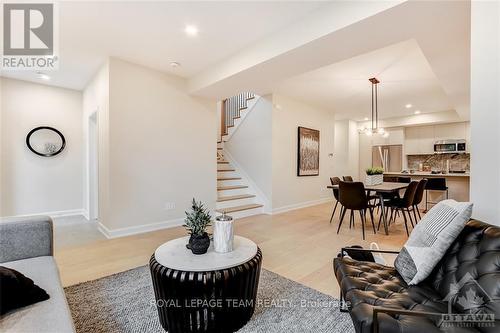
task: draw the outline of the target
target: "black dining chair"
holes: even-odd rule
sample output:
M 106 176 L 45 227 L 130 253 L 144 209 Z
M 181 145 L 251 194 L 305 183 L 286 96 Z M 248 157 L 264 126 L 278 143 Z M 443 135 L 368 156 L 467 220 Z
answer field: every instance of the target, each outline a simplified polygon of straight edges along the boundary
M 353 178 L 350 176 L 343 176 L 343 181 L 348 182 L 353 182 Z
M 375 235 L 376 231 L 373 218 L 373 210 L 374 206 L 370 204 L 365 189 L 363 182 L 353 182 L 341 181 L 339 184 L 339 201 L 343 207 L 337 231 L 338 234 L 347 210 L 350 210 L 350 223 L 354 225 L 354 211 L 359 211 L 362 225 L 362 233 L 363 241 L 365 238 L 365 232 L 366 214 L 369 210 L 373 229 Z
M 424 179 L 420 180 L 416 189 L 413 201 L 412 208 L 413 214 L 415 219 L 415 223 L 421 219 L 421 215 L 418 206 L 422 201 L 423 200 L 423 196 L 425 189 L 428 180 L 424 178 Z M 417 216 L 418 214 L 418 218 L 417 220 Z
M 339 201 L 339 189 L 337 188 L 333 188 L 333 194 L 336 201 L 335 204 L 330 220 L 330 225 L 331 223 L 337 208 Z M 331 177 L 330 180 L 332 186 L 339 185 L 339 184 L 341 181 L 339 177 Z
M 393 219 L 395 220 L 397 212 L 400 212 L 404 219 L 405 227 L 407 235 L 409 236 L 408 226 L 407 223 L 409 218 L 410 223 L 414 227 L 409 208 L 412 206 L 416 190 L 418 185 L 418 181 L 412 181 L 408 185 L 402 198 L 395 198 L 391 200 L 388 204 L 391 210 L 391 214 L 389 220 L 389 224 Z M 381 226 L 379 221 L 378 228 Z M 407 218 L 406 214 L 408 214 L 408 219 Z

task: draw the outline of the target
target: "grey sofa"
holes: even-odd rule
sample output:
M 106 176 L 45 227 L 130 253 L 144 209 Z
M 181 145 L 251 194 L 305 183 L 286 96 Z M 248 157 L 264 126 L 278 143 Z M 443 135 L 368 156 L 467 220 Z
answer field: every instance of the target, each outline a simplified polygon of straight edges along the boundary
M 46 216 L 0 219 L 0 265 L 17 270 L 34 281 L 39 286 L 44 289 L 51 296 L 48 300 L 9 312 L 0 318 L 0 332 L 21 332 L 25 333 L 34 332 L 45 332 L 58 333 L 75 332 L 71 315 L 61 283 L 57 266 L 53 256 L 53 224 L 51 218 Z

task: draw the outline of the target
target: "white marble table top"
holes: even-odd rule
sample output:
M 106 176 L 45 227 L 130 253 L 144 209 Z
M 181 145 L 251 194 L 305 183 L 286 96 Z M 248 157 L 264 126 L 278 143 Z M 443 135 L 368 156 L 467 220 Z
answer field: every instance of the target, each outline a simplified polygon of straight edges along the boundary
M 185 248 L 188 241 L 189 237 L 178 238 L 167 242 L 158 247 L 155 252 L 155 258 L 157 262 L 163 266 L 177 270 L 197 272 L 219 270 L 237 266 L 248 261 L 256 255 L 257 251 L 257 245 L 252 241 L 246 238 L 238 236 L 234 236 L 233 251 L 226 253 L 218 253 L 214 251 L 212 241 L 206 254 L 200 255 L 193 254 L 190 249 Z

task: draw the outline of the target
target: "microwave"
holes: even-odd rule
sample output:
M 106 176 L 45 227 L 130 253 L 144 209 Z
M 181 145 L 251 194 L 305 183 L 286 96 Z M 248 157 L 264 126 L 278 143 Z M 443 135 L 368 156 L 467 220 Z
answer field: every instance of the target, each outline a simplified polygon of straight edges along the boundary
M 465 153 L 466 151 L 466 142 L 467 141 L 459 139 L 461 140 L 446 140 L 436 141 L 434 144 L 434 152 L 437 153 Z

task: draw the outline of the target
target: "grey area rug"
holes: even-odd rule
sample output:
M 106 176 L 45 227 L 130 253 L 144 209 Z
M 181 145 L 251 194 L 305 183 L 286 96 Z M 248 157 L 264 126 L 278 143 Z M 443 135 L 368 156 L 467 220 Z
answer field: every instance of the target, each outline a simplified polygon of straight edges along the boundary
M 148 265 L 96 280 L 68 287 L 65 290 L 76 328 L 78 333 L 150 332 L 161 333 L 165 332 L 159 323 L 158 314 L 154 304 L 154 294 Z M 263 269 L 261 273 L 258 292 L 257 306 L 252 319 L 239 332 L 243 333 L 254 332 L 272 333 L 277 332 L 297 333 L 308 332 L 341 332 L 346 333 L 355 332 L 350 317 L 347 313 L 339 313 L 337 299 Z

